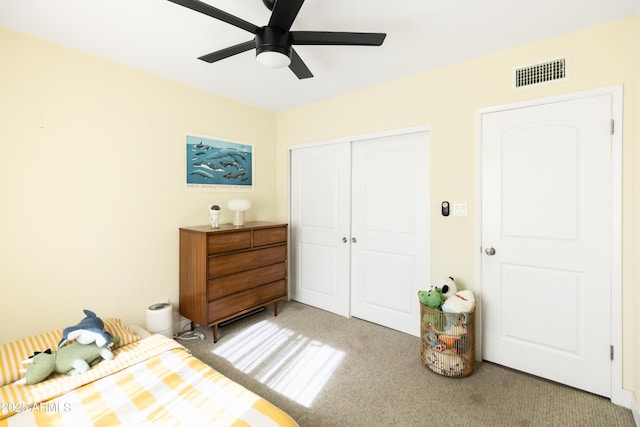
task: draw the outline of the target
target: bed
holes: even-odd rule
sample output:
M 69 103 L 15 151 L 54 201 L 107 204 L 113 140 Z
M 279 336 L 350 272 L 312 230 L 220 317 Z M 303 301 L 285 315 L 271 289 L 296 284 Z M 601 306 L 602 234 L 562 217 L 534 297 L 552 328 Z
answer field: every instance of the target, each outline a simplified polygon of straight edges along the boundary
M 254 393 L 227 378 L 193 356 L 179 342 L 158 334 L 145 336 L 139 329 L 126 327 L 119 319 L 104 319 L 105 330 L 121 339 L 113 350 L 114 360 L 103 360 L 88 371 L 77 375 L 54 374 L 44 381 L 33 385 L 20 384 L 22 362 L 35 352 L 56 347 L 62 335 L 62 330 L 55 330 L 0 346 L 0 426 L 72 425 L 83 426 L 145 425 L 280 426 L 297 426 L 296 422 L 286 413 Z

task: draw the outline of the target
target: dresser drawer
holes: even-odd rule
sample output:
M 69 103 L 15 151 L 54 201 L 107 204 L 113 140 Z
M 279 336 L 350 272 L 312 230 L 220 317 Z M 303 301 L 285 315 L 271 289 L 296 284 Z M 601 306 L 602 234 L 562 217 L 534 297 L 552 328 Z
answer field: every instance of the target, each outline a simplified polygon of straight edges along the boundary
M 223 276 L 209 280 L 207 288 L 207 298 L 211 300 L 232 294 L 241 291 L 276 281 L 286 277 L 286 262 L 271 265 L 237 273 Z
M 251 248 L 251 230 L 241 230 L 243 231 L 238 231 L 222 233 L 212 233 L 207 236 L 207 253 L 213 254 Z
M 287 227 L 278 227 L 276 228 L 255 229 L 254 232 L 253 241 L 254 247 L 264 246 L 274 244 L 287 242 Z
M 208 302 L 208 319 L 211 324 L 245 310 L 248 310 L 273 301 L 286 296 L 286 280 L 281 280 L 276 282 L 241 292 L 222 298 Z
M 285 261 L 286 259 L 286 245 L 278 246 L 238 253 L 211 257 L 208 260 L 208 278 L 212 278 L 235 273 Z

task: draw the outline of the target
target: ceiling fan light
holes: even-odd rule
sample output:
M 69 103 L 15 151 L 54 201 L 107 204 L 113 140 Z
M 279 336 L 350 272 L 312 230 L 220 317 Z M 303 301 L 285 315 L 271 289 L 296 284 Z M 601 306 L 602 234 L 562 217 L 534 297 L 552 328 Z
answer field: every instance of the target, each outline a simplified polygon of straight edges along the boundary
M 271 68 L 284 68 L 290 66 L 291 60 L 289 56 L 283 53 L 276 51 L 262 51 L 256 55 L 257 62 L 264 66 Z

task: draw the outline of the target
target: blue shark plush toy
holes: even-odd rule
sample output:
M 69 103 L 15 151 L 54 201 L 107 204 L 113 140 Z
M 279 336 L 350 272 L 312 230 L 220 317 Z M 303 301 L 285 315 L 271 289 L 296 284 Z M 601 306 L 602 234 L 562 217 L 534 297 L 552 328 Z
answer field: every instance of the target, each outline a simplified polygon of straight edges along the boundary
M 111 335 L 104 330 L 104 323 L 94 312 L 85 309 L 83 311 L 86 317 L 77 324 L 78 325 L 68 327 L 64 329 L 62 338 L 58 345 L 58 348 L 62 347 L 69 341 L 75 339 L 82 344 L 90 344 L 94 342 L 99 347 L 104 347 L 108 345 L 111 339 Z

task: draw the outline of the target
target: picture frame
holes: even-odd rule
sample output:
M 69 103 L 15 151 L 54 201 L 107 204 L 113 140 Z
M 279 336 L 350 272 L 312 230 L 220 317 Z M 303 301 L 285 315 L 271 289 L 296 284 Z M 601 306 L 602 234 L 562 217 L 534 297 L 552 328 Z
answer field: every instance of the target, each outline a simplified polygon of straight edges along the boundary
M 185 184 L 188 191 L 230 191 L 253 190 L 254 184 L 255 158 L 253 145 L 216 137 L 187 133 L 185 137 Z

